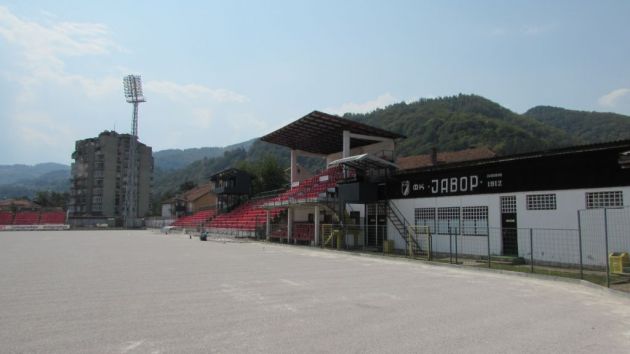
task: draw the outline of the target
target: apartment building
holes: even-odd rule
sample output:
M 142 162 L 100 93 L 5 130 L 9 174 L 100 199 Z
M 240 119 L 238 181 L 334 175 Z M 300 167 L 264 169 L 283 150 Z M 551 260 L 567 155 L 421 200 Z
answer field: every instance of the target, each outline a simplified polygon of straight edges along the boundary
M 103 219 L 108 219 L 108 224 L 112 225 L 112 218 L 116 225 L 120 225 L 124 216 L 125 202 L 129 161 L 130 134 L 120 134 L 114 131 L 104 131 L 97 137 L 77 141 L 73 155 L 71 193 L 69 208 L 70 218 L 74 220 L 74 224 L 86 224 L 103 222 Z M 152 148 L 137 141 L 137 152 L 136 156 L 138 160 L 137 183 L 137 201 L 138 219 L 146 216 L 150 210 L 150 200 L 152 181 L 153 165 Z

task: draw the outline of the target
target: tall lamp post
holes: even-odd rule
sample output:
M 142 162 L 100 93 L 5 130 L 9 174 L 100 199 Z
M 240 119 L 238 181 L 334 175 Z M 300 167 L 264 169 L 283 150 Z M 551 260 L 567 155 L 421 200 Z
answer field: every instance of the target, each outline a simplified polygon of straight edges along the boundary
M 127 183 L 125 191 L 124 218 L 124 225 L 128 228 L 132 228 L 137 226 L 138 207 L 137 184 L 138 170 L 137 151 L 138 129 L 138 111 L 139 103 L 146 101 L 143 95 L 141 80 L 140 75 L 129 75 L 124 78 L 124 92 L 127 103 L 133 103 L 133 111 L 131 133 L 129 144 L 127 179 Z

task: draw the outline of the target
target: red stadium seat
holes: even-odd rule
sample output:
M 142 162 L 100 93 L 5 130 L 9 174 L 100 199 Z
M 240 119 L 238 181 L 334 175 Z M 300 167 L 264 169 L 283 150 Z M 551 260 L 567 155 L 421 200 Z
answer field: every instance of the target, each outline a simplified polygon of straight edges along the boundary
M 14 215 L 12 212 L 8 211 L 0 211 L 0 225 L 9 225 L 13 224 Z
M 31 211 L 21 211 L 16 213 L 13 221 L 13 225 L 35 225 L 39 223 L 39 212 Z
M 65 212 L 61 211 L 55 211 L 51 212 L 42 212 L 41 215 L 39 223 L 42 224 L 64 224 L 65 222 L 66 216 Z
M 258 227 L 263 227 L 266 222 L 266 216 L 267 210 L 260 208 L 261 205 L 277 201 L 277 197 L 269 198 L 246 202 L 235 209 L 227 213 L 218 216 L 206 224 L 206 226 L 211 228 L 234 229 L 248 231 L 254 231 Z M 275 217 L 284 209 L 280 208 L 275 208 L 270 211 L 271 217 Z
M 203 225 L 210 220 L 216 215 L 216 209 L 210 209 L 201 211 L 189 216 L 185 216 L 178 219 L 171 225 L 184 228 L 195 228 Z

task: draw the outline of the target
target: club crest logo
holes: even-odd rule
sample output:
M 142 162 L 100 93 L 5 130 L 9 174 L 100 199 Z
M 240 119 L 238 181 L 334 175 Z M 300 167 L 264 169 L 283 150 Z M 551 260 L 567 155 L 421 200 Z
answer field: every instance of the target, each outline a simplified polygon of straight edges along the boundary
M 410 187 L 410 183 L 408 180 L 401 182 L 401 192 L 403 196 L 407 196 L 409 195 L 411 190 Z

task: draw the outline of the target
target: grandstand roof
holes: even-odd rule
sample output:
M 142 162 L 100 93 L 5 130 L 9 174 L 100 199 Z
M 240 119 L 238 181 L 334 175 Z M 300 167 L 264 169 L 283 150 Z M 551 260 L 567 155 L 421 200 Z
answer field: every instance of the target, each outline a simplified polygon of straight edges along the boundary
M 318 154 L 332 154 L 343 150 L 343 131 L 347 130 L 355 134 L 383 137 L 392 139 L 405 138 L 405 136 L 361 123 L 336 116 L 317 111 L 313 111 L 307 115 L 277 130 L 262 137 L 261 140 L 267 142 L 288 147 L 292 149 Z M 351 141 L 351 148 L 374 144 L 374 141 L 354 138 Z
M 399 167 L 393 163 L 375 156 L 368 154 L 362 154 L 339 159 L 331 162 L 330 162 L 328 166 L 346 165 L 360 170 L 376 169 L 385 168 L 392 168 L 396 169 Z

